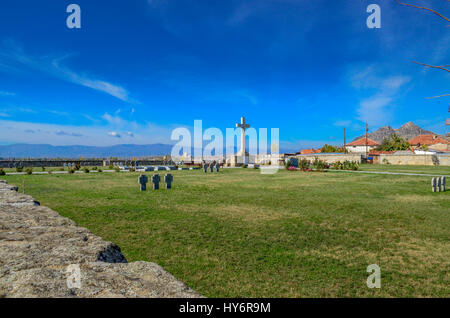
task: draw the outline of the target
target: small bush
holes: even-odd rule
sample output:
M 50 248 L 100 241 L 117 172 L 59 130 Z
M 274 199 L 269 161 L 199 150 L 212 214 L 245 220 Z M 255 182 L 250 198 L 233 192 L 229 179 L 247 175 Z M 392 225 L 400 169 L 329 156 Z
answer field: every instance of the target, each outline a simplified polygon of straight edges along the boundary
M 0 175 L 2 176 L 6 175 L 6 172 L 2 169 L 4 168 L 0 168 Z
M 289 170 L 290 166 L 291 168 L 291 163 L 289 159 L 285 164 L 285 169 L 288 170 Z
M 129 168 L 130 173 L 131 172 L 135 172 L 135 168 Z
M 120 172 L 120 168 L 119 167 L 115 167 L 114 169 L 116 172 Z
M 23 167 L 19 166 L 17 167 L 16 168 L 16 172 L 23 172 Z
M 75 169 L 69 169 L 68 172 L 69 174 L 73 174 L 75 171 Z
M 33 168 L 28 168 L 27 170 L 26 168 L 26 173 L 27 175 L 31 175 L 33 170 L 31 169 Z
M 59 171 L 64 171 L 64 168 L 60 167 L 62 168 L 59 168 Z M 70 171 L 70 168 L 69 169 Z
M 312 164 L 313 168 L 314 168 L 319 171 L 321 171 L 328 168 L 329 167 L 327 163 L 322 160 L 318 159 L 316 156 Z
M 46 171 L 46 169 L 43 165 L 41 168 L 42 171 Z
M 95 166 L 91 169 L 94 170 L 98 170 L 98 167 Z
M 332 168 L 336 170 L 343 170 L 344 168 L 343 163 L 342 163 L 339 161 L 336 162 L 332 164 Z
M 89 173 L 90 171 L 87 167 L 83 169 L 84 173 Z
M 299 167 L 302 171 L 306 171 L 308 169 L 310 164 L 308 160 L 304 158 L 302 158 L 299 162 Z
M 103 170 L 102 169 L 98 169 L 98 171 L 100 174 Z
M 110 170 L 114 169 L 114 167 L 111 163 L 108 167 Z
M 74 168 L 76 170 L 80 170 L 81 166 L 79 163 L 77 163 Z

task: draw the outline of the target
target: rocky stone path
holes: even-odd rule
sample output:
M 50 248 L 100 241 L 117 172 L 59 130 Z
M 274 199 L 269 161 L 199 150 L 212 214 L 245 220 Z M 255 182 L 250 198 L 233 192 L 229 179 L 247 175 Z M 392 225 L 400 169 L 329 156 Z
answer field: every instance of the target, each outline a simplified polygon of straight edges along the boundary
M 17 188 L 0 180 L 0 297 L 196 297 L 202 296 L 154 263 L 140 261 L 128 263 L 117 245 L 105 241 L 85 228 L 78 227 L 72 220 L 61 216 L 50 208 L 42 206 L 30 196 L 16 192 Z M 73 271 L 67 271 L 74 266 L 79 268 L 79 275 Z

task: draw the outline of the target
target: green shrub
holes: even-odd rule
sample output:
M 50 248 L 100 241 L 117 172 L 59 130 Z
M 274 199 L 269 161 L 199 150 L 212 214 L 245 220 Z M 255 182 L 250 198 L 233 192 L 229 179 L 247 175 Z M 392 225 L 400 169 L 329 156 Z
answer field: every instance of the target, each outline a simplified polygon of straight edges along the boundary
M 129 169 L 130 172 L 135 172 L 135 168 L 132 167 L 130 168 Z
M 299 161 L 299 167 L 301 170 L 305 170 L 309 168 L 309 161 L 307 159 L 303 158 Z
M 82 170 L 86 173 L 89 173 L 91 171 L 86 167 Z
M 98 172 L 101 173 L 102 171 L 102 169 L 98 169 Z
M 120 172 L 120 168 L 119 167 L 115 167 L 114 169 L 116 172 Z
M 108 167 L 110 171 L 111 170 L 115 168 L 114 167 L 111 163 Z
M 291 165 L 291 163 L 290 159 L 286 162 L 285 163 L 285 169 L 288 170 Z
M 338 162 L 340 164 L 339 169 L 344 170 L 358 170 L 359 168 L 359 167 L 358 163 L 354 161 L 349 161 L 347 160 L 342 163 Z M 336 162 L 335 164 L 337 164 Z M 333 167 L 334 169 L 334 166 Z
M 316 156 L 312 164 L 313 168 L 319 171 L 321 171 L 329 167 L 328 166 L 323 160 L 318 159 Z
M 33 170 L 31 169 L 33 168 L 27 168 L 26 170 L 26 174 L 31 175 Z
M 332 164 L 332 168 L 338 170 L 343 170 L 344 168 L 344 164 L 339 161 L 336 162 Z
M 23 167 L 19 166 L 17 167 L 16 168 L 16 172 L 23 172 Z
M 95 166 L 91 169 L 94 170 L 98 170 L 98 167 Z
M 68 172 L 69 174 L 73 174 L 75 171 L 75 169 L 68 169 Z
M 2 169 L 4 168 L 0 168 L 0 175 L 2 176 L 6 175 L 6 172 Z
M 41 168 L 42 171 L 45 171 L 46 169 L 43 165 Z
M 62 167 L 58 169 L 60 170 L 58 171 L 64 171 L 64 168 Z M 70 171 L 70 168 L 69 169 Z

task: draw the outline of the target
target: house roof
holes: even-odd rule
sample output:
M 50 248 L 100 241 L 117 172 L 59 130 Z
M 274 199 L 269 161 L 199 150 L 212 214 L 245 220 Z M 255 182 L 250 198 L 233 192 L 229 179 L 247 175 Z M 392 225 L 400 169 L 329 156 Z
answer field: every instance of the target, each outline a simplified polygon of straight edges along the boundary
M 301 156 L 302 155 L 306 154 L 310 154 L 321 153 L 321 149 L 304 149 L 300 151 Z
M 346 146 L 366 146 L 366 138 L 364 137 L 359 139 L 358 139 L 352 142 L 347 144 Z M 367 138 L 367 146 L 377 146 L 380 144 L 375 141 L 369 138 Z
M 409 140 L 409 144 L 414 145 L 425 145 L 444 144 L 450 144 L 450 142 L 438 136 L 430 134 L 426 135 L 420 135 L 413 138 Z

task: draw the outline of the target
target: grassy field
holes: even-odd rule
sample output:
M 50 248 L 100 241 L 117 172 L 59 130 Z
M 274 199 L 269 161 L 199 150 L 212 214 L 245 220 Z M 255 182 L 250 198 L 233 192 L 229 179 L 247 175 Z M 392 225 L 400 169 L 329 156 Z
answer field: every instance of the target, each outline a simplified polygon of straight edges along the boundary
M 118 244 L 129 261 L 145 260 L 155 262 L 204 295 L 211 297 L 373 297 L 450 296 L 450 193 L 431 193 L 430 177 L 342 173 L 294 172 L 282 171 L 274 175 L 262 175 L 255 169 L 223 169 L 220 173 L 206 174 L 200 171 L 174 171 L 174 187 L 171 191 L 164 190 L 140 192 L 137 181 L 138 173 L 103 173 L 99 174 L 2 176 L 10 183 L 21 187 L 25 181 L 26 191 L 43 204 L 74 220 L 94 233 Z M 381 268 L 382 281 L 381 289 L 368 289 L 366 267 L 371 264 L 378 264 Z M 424 173 L 432 173 L 422 166 Z
M 450 175 L 450 166 L 423 166 L 393 165 L 389 165 L 367 164 L 361 164 L 359 170 L 366 171 L 383 171 L 394 172 L 417 173 L 432 174 L 445 175 Z

